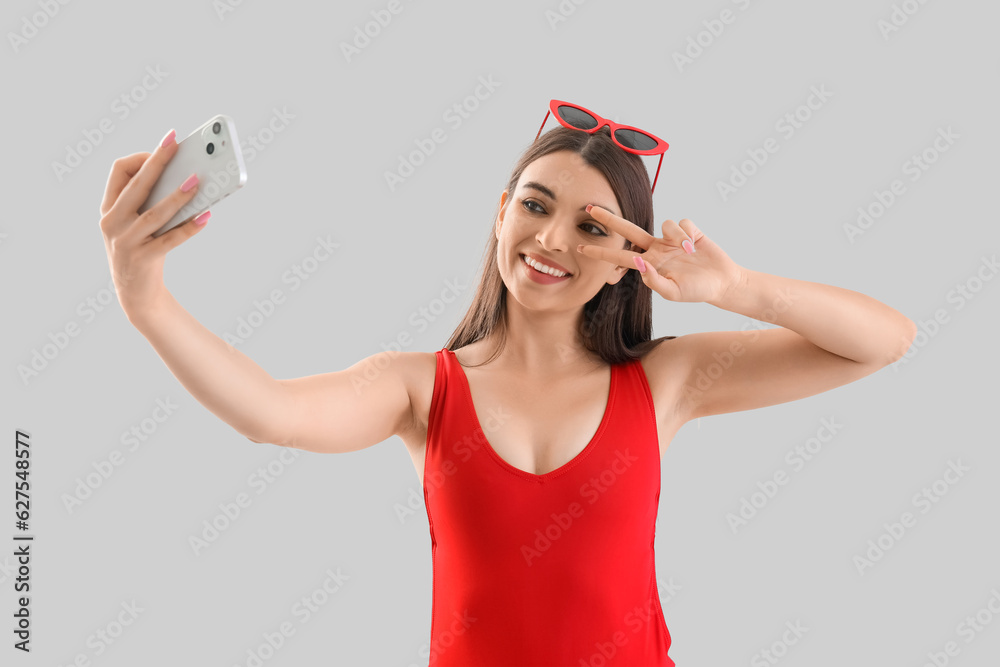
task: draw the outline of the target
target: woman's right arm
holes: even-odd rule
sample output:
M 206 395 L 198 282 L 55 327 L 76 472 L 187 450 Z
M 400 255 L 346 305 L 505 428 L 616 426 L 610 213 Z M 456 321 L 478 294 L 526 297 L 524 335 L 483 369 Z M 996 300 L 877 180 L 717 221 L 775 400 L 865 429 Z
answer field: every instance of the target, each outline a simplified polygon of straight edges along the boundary
M 205 407 L 253 442 L 264 442 L 317 452 L 331 453 L 353 451 L 377 444 L 410 427 L 412 415 L 407 378 L 413 374 L 412 352 L 392 356 L 386 352 L 376 353 L 345 370 L 286 380 L 276 380 L 248 357 L 228 344 L 201 324 L 165 290 L 152 307 L 128 318 L 150 343 L 175 377 Z
M 190 219 L 155 238 L 151 235 L 196 195 L 197 184 L 184 192 L 180 186 L 141 215 L 136 212 L 178 147 L 172 131 L 153 153 L 137 153 L 114 161 L 102 204 L 100 221 L 117 296 L 129 321 L 147 338 L 173 375 L 203 405 L 250 440 L 324 452 L 351 451 L 379 443 L 413 424 L 409 390 L 415 352 L 392 356 L 382 351 L 342 371 L 289 380 L 275 380 L 253 361 L 204 327 L 174 299 L 162 283 L 165 253 L 205 228 Z

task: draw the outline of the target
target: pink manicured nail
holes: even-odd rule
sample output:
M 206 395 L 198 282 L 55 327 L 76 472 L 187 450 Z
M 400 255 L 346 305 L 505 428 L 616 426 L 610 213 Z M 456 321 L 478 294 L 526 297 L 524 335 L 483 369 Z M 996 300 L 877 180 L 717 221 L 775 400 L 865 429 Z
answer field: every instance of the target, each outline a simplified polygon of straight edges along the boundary
M 199 180 L 196 174 L 193 174 L 184 181 L 180 188 L 182 192 L 187 192 L 193 188 L 194 186 L 198 184 Z
M 211 215 L 211 211 L 205 211 L 194 219 L 193 221 L 195 225 L 203 225 L 207 222 Z
M 634 262 L 637 268 L 641 273 L 645 273 L 646 270 L 644 262 L 639 256 L 633 256 Z
M 175 142 L 175 137 L 176 135 L 175 130 L 172 129 L 164 138 L 161 143 L 161 147 L 165 147 L 169 144 Z
M 586 212 L 589 213 L 590 213 L 593 206 L 594 205 L 588 204 L 586 207 Z
M 682 242 L 683 249 L 689 254 L 695 253 L 695 249 L 693 245 L 690 240 L 686 239 Z

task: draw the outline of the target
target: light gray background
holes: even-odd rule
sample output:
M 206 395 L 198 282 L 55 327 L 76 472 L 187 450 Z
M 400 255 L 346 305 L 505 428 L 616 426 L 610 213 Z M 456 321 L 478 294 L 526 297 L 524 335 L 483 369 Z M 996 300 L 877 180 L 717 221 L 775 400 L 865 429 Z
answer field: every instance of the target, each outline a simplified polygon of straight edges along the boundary
M 388 4 L 245 1 L 220 14 L 220 2 L 71 2 L 46 19 L 38 2 L 17 0 L 2 10 L 5 151 L 0 256 L 5 301 L 3 402 L 4 556 L 0 557 L 5 664 L 66 665 L 82 653 L 96 665 L 177 664 L 238 665 L 286 620 L 296 631 L 264 665 L 422 665 L 430 631 L 432 552 L 419 481 L 400 438 L 343 456 L 304 453 L 259 495 L 247 479 L 284 450 L 246 440 L 190 397 L 113 301 L 91 320 L 78 305 L 107 296 L 110 274 L 98 222 L 101 197 L 114 158 L 154 148 L 171 127 L 182 138 L 215 112 L 232 115 L 242 138 L 271 139 L 249 162 L 246 189 L 215 207 L 207 229 L 167 257 L 166 285 L 187 310 L 217 335 L 231 334 L 275 288 L 287 298 L 239 348 L 277 379 L 344 369 L 409 332 L 412 350 L 441 350 L 470 303 L 495 206 L 515 159 L 534 137 L 551 97 L 573 101 L 621 122 L 647 128 L 670 142 L 654 198 L 657 221 L 690 217 L 738 263 L 750 269 L 862 291 L 921 323 L 942 309 L 949 320 L 916 342 L 905 362 L 828 393 L 766 409 L 707 418 L 684 425 L 664 457 L 656 549 L 663 604 L 677 665 L 748 665 L 797 621 L 809 630 L 781 660 L 781 665 L 921 664 L 952 640 L 961 650 L 948 664 L 993 665 L 1000 650 L 1000 617 L 967 642 L 956 626 L 992 602 L 1000 610 L 996 410 L 998 280 L 982 259 L 996 258 L 998 5 L 986 2 L 926 3 L 886 40 L 877 25 L 893 13 L 893 2 L 562 3 L 566 21 L 549 23 L 560 3 L 401 2 L 402 11 L 348 63 L 340 47 Z M 33 651 L 29 657 L 10 649 L 13 607 L 13 435 L 18 428 L 33 436 Z M 768 326 L 704 304 L 675 304 L 654 296 L 654 335 Z M 779 469 L 792 480 L 736 535 L 725 518 Z M 393 193 L 383 175 L 438 126 L 448 139 Z M 781 148 L 726 202 L 716 185 L 770 135 Z M 842 229 L 898 177 L 907 191 L 853 244 Z M 210 547 L 196 556 L 187 541 L 242 492 L 253 501 Z M 863 575 L 852 561 L 908 510 L 918 521 Z M 115 449 L 125 461 L 72 513 L 63 501 Z M 61 181 L 52 168 L 106 117 L 115 128 Z M 727 8 L 735 18 L 690 65 L 680 71 L 673 58 Z M 912 497 L 941 477 L 951 460 L 971 469 L 924 515 Z M 800 472 L 784 456 L 816 435 L 824 417 L 844 426 Z M 948 127 L 959 137 L 915 183 L 902 168 Z M 144 610 L 101 655 L 87 639 L 133 601 Z M 341 245 L 297 290 L 281 277 L 315 251 L 318 236 Z M 305 624 L 291 609 L 321 587 L 328 569 L 350 577 Z M 814 85 L 833 94 L 790 139 L 774 123 L 806 102 Z M 500 84 L 457 129 L 442 114 L 475 91 L 480 76 Z M 80 332 L 26 383 L 18 371 L 72 322 Z M 152 417 L 158 399 L 178 406 L 133 452 L 119 438 Z M 124 119 L 111 104 L 141 84 L 147 66 L 167 74 Z M 410 316 L 434 305 L 451 280 L 466 287 L 425 329 Z M 961 309 L 949 296 L 960 283 L 979 290 Z M 280 133 L 267 137 L 276 108 L 294 116 Z M 27 32 L 25 21 L 45 24 L 15 50 L 9 34 Z

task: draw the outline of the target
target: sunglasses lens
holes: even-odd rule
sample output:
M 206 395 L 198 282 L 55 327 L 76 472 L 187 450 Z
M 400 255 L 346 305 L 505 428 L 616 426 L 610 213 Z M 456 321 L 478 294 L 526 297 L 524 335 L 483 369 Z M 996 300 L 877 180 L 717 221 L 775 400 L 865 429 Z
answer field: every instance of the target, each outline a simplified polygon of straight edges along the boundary
M 597 120 L 589 114 L 573 107 L 565 106 L 560 105 L 557 109 L 560 117 L 575 128 L 587 130 L 594 128 L 597 124 Z
M 657 141 L 651 137 L 643 133 L 632 130 L 622 129 L 618 129 L 615 133 L 615 138 L 622 144 L 630 148 L 638 150 L 649 150 L 657 147 Z

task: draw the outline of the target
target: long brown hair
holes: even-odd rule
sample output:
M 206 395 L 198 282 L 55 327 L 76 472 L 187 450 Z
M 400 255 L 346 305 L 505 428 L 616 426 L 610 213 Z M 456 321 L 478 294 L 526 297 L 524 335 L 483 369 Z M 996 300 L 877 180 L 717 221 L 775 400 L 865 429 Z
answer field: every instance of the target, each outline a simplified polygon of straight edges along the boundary
M 542 135 L 524 151 L 513 170 L 507 185 L 509 203 L 525 168 L 535 160 L 549 153 L 564 150 L 574 151 L 604 175 L 613 190 L 622 216 L 652 235 L 654 222 L 650 179 L 641 158 L 620 148 L 612 141 L 607 126 L 592 134 L 564 127 L 558 127 Z M 675 336 L 665 336 L 652 341 L 652 290 L 643 283 L 637 271 L 628 270 L 615 285 L 604 284 L 598 293 L 585 304 L 579 326 L 579 333 L 587 349 L 598 354 L 607 364 L 617 364 L 640 358 L 656 345 Z M 491 224 L 479 283 L 471 306 L 446 345 L 446 349 L 454 351 L 488 336 L 499 328 L 499 344 L 488 362 L 496 358 L 503 349 L 507 324 L 506 302 L 507 290 L 497 265 L 498 240 Z M 630 249 L 632 244 L 626 239 L 624 249 Z M 499 204 L 493 223 L 500 211 Z

